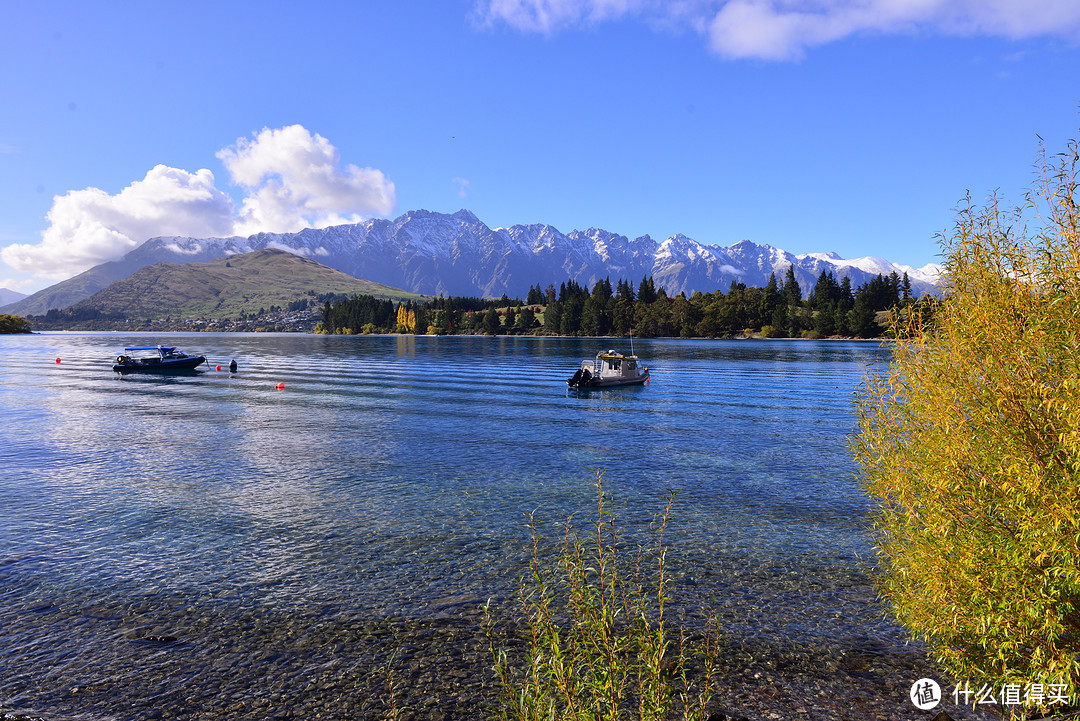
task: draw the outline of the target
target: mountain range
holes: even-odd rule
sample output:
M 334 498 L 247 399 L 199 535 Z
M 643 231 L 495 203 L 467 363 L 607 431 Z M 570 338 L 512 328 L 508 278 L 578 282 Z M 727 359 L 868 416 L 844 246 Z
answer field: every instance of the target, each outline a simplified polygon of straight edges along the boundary
M 308 258 L 354 277 L 417 293 L 436 295 L 524 297 L 531 285 L 556 286 L 570 278 L 588 288 L 603 278 L 637 281 L 649 275 L 670 294 L 725 290 L 734 282 L 763 287 L 772 272 L 781 280 L 791 265 L 805 296 L 823 270 L 850 279 L 854 288 L 879 274 L 908 273 L 915 295 L 932 292 L 940 270 L 934 263 L 918 269 L 871 257 L 845 261 L 834 253 L 796 254 L 746 240 L 727 247 L 705 245 L 679 233 L 659 243 L 647 235 L 632 239 L 599 228 L 563 233 L 548 224 L 515 225 L 508 228 L 490 228 L 468 210 L 447 214 L 415 209 L 393 219 L 372 219 L 360 223 L 288 233 L 261 233 L 247 237 L 203 238 L 168 236 L 151 238 L 118 260 L 101 265 L 2 308 L 0 312 L 37 316 L 52 308 L 66 308 L 149 265 L 162 262 L 181 263 L 201 262 L 271 248 Z

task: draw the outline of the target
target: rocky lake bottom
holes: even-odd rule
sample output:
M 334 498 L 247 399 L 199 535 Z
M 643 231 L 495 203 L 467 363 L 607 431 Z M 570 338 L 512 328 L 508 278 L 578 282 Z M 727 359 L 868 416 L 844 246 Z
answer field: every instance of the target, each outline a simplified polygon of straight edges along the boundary
M 527 514 L 534 513 L 546 538 L 556 538 L 567 517 L 586 530 L 595 509 L 598 470 L 626 550 L 649 544 L 669 488 L 680 491 L 665 538 L 673 587 L 672 621 L 700 634 L 705 613 L 717 614 L 721 648 L 714 718 L 926 719 L 907 697 L 915 679 L 940 676 L 925 652 L 892 623 L 875 598 L 867 510 L 846 446 L 854 424 L 853 395 L 865 375 L 888 361 L 888 349 L 872 343 L 654 340 L 633 343 L 652 380 L 644 387 L 574 393 L 564 383 L 581 361 L 609 348 L 629 353 L 626 340 L 600 339 L 219 334 L 48 333 L 0 339 L 0 505 L 0 714 L 29 720 L 362 719 L 386 717 L 390 682 L 402 719 L 489 719 L 498 695 L 480 607 L 488 601 L 510 652 L 522 648 L 514 595 L 531 553 Z M 123 347 L 160 343 L 209 356 L 211 370 L 187 376 L 119 378 L 110 362 Z M 946 703 L 951 718 L 981 717 Z M 238 372 L 212 370 L 236 359 Z

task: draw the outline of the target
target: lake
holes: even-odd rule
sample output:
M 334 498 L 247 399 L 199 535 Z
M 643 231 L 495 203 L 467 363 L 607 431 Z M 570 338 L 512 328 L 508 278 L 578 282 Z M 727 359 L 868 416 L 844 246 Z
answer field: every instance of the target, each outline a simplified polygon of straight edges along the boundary
M 617 521 L 629 544 L 647 535 L 669 489 L 680 490 L 667 536 L 679 616 L 692 625 L 707 605 L 719 616 L 725 641 L 743 648 L 809 647 L 827 655 L 863 648 L 878 655 L 905 654 L 904 634 L 884 619 L 866 569 L 874 556 L 865 531 L 868 502 L 858 490 L 846 444 L 854 425 L 853 394 L 867 370 L 888 361 L 888 349 L 866 342 L 643 340 L 633 344 L 653 378 L 643 387 L 577 393 L 564 383 L 581 361 L 608 347 L 628 353 L 626 340 L 593 339 L 225 334 L 54 333 L 0 337 L 0 506 L 0 710 L 51 719 L 354 718 L 379 712 L 380 669 L 402 662 L 405 687 L 440 686 L 426 696 L 449 699 L 490 669 L 490 657 L 475 639 L 479 606 L 486 601 L 510 617 L 519 575 L 526 567 L 530 542 L 525 515 L 532 511 L 552 537 L 570 514 L 586 528 L 596 505 L 595 470 L 602 469 Z M 161 343 L 206 355 L 216 370 L 178 377 L 116 376 L 110 362 L 123 347 Z

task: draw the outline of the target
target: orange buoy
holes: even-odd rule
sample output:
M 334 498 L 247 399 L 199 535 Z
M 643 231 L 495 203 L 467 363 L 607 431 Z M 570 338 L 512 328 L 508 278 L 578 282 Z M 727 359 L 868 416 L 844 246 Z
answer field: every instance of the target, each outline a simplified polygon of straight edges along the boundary
M 61 358 L 57 357 L 55 360 L 56 365 L 61 363 Z
M 220 372 L 221 370 L 221 366 L 219 365 L 216 366 L 216 371 Z
M 279 382 L 276 386 L 276 389 L 281 390 L 285 389 L 283 388 L 285 387 L 283 382 Z

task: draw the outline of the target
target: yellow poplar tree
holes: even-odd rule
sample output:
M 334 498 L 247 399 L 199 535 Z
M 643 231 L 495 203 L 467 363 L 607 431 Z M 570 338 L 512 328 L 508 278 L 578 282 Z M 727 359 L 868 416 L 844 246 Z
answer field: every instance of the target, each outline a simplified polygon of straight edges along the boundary
M 1071 696 L 1080 680 L 1080 243 L 1076 197 L 1077 143 L 1051 161 L 1041 151 L 1038 181 L 1022 207 L 1005 209 L 995 196 L 981 209 L 967 200 L 950 236 L 941 238 L 945 259 L 943 296 L 929 317 L 913 313 L 907 327 L 899 327 L 889 371 L 868 380 L 858 397 L 859 431 L 852 441 L 863 487 L 876 502 L 874 529 L 881 592 L 903 624 L 930 646 L 946 670 L 956 678 L 994 686 L 1000 694 L 1004 684 L 1045 691 L 1042 704 L 1034 695 L 1020 715 L 1049 707 L 1051 685 L 1064 684 Z

